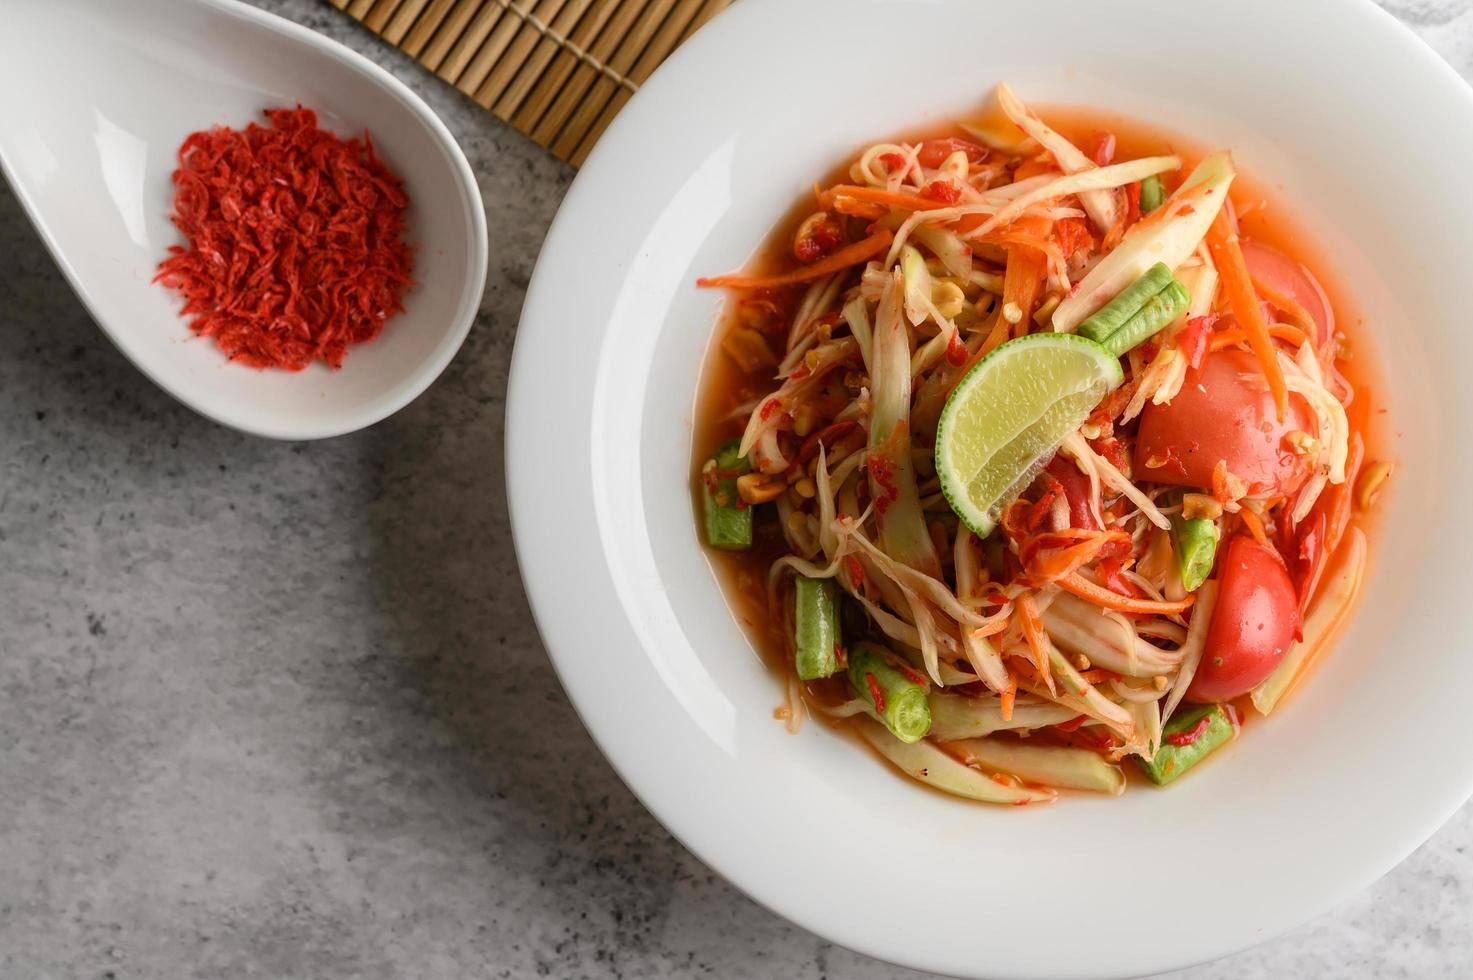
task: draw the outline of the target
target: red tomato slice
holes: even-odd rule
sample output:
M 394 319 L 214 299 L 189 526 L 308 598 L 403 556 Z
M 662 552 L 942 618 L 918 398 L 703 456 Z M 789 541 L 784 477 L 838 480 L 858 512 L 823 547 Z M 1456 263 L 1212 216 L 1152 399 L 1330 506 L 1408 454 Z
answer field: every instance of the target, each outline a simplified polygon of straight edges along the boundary
M 1240 242 L 1244 259 L 1251 276 L 1258 281 L 1297 302 L 1315 321 L 1318 327 L 1317 343 L 1324 343 L 1328 338 L 1328 318 L 1323 302 L 1300 264 L 1271 246 L 1249 239 L 1245 239 Z
M 1202 658 L 1186 696 L 1197 702 L 1222 702 L 1245 694 L 1271 673 L 1286 653 L 1300 624 L 1297 598 L 1289 575 L 1277 552 L 1248 535 L 1239 534 L 1230 539 L 1217 564 L 1219 588 Z
M 1291 431 L 1315 432 L 1312 416 L 1300 398 L 1291 396 L 1283 423 L 1275 421 L 1273 402 L 1255 357 L 1249 352 L 1225 350 L 1208 355 L 1198 372 L 1188 378 L 1169 405 L 1148 404 L 1142 414 L 1136 442 L 1134 473 L 1137 477 L 1160 483 L 1211 488 L 1212 474 L 1219 460 L 1225 460 L 1229 471 L 1246 482 L 1252 492 L 1290 493 L 1307 477 L 1307 464 L 1284 443 L 1284 435 Z M 1244 380 L 1243 375 L 1257 376 L 1257 383 Z
M 933 169 L 937 168 L 953 153 L 959 150 L 965 153 L 969 162 L 974 163 L 979 162 L 987 156 L 989 151 L 986 147 L 960 138 L 943 138 L 923 141 L 919 147 L 917 159 L 922 166 Z

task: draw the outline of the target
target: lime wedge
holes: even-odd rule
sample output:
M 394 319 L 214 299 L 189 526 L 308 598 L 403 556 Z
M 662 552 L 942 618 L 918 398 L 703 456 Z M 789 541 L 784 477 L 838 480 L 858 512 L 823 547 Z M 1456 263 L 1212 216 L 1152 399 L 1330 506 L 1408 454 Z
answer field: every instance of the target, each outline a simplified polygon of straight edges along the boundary
M 1097 342 L 1072 334 L 1046 333 L 1026 336 L 1002 344 L 977 363 L 953 390 L 940 417 L 935 451 L 936 467 L 943 493 L 954 512 L 975 533 L 983 537 L 992 531 L 1003 508 L 1027 488 L 1066 437 L 1078 428 L 1107 393 L 1124 381 L 1119 361 Z

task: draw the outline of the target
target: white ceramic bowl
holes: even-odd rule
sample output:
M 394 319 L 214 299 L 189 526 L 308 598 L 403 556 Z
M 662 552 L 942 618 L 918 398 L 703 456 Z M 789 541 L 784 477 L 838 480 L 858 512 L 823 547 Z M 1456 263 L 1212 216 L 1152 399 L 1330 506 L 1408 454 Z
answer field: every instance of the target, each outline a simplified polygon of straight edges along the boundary
M 143 4 L 107 0 L 7 0 L 0 38 L 0 165 L 70 282 L 114 343 L 161 387 L 203 415 L 245 431 L 278 438 L 305 439 L 337 435 L 374 423 L 409 403 L 437 377 L 462 343 L 477 311 L 486 275 L 488 233 L 476 179 L 452 136 L 425 103 L 385 71 L 340 44 L 286 20 L 231 0 L 151 0 Z M 341 371 L 316 364 L 301 372 L 260 371 L 229 363 L 211 340 L 197 338 L 177 314 L 182 302 L 151 280 L 158 263 L 182 237 L 169 221 L 177 147 L 190 132 L 220 123 L 242 128 L 266 108 L 299 103 L 319 111 L 320 123 L 346 137 L 369 129 L 381 157 L 402 176 L 412 203 L 406 213 L 406 238 L 416 246 L 415 287 L 405 296 L 405 312 L 391 319 L 376 341 L 351 348 Z
M 509 403 L 508 474 L 517 546 L 534 611 L 561 678 L 588 727 L 624 780 L 684 844 L 755 899 L 826 938 L 877 957 L 948 974 L 997 977 L 1104 977 L 1160 971 L 1222 955 L 1289 929 L 1370 883 L 1421 843 L 1473 791 L 1473 728 L 1465 719 L 1473 672 L 1466 598 L 1473 525 L 1456 509 L 1473 478 L 1467 420 L 1473 416 L 1473 331 L 1467 330 L 1467 229 L 1473 226 L 1473 96 L 1424 45 L 1371 4 L 1327 0 L 1090 4 L 1053 0 L 1002 7 L 965 0 L 743 0 L 677 53 L 615 121 L 569 193 L 536 267 L 517 340 Z M 1161 792 L 1135 786 L 1120 799 L 1065 797 L 1049 808 L 995 809 L 944 798 L 909 782 L 819 724 L 791 737 L 771 718 L 782 692 L 731 616 L 698 542 L 688 486 L 696 379 L 723 296 L 694 288 L 696 276 L 736 268 L 814 179 L 866 142 L 974 108 L 999 79 L 1032 101 L 1094 105 L 1153 121 L 1233 153 L 1310 227 L 1367 318 L 1357 356 L 1381 359 L 1399 469 L 1374 546 L 1365 600 L 1343 640 L 1308 685 L 1201 774 Z

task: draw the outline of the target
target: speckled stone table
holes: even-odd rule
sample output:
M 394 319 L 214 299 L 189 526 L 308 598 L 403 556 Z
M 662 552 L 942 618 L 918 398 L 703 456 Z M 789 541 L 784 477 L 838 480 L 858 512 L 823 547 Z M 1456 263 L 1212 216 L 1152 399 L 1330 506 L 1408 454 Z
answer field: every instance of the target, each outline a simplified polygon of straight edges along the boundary
M 404 412 L 369 431 L 327 442 L 292 446 L 240 436 L 192 415 L 142 378 L 94 328 L 2 183 L 0 187 L 0 627 L 0 979 L 532 977 L 917 978 L 820 941 L 745 899 L 677 844 L 621 785 L 579 725 L 551 670 L 528 613 L 510 543 L 500 457 L 506 376 L 524 285 L 571 172 L 319 0 L 272 0 L 265 5 L 364 51 L 425 95 L 456 134 L 480 177 L 492 228 L 491 282 L 469 342 L 439 383 Z M 1397 870 L 1330 914 L 1271 944 L 1176 977 L 1466 977 L 1473 974 L 1473 810 L 1465 810 Z M 1466 75 L 1473 75 L 1473 2 L 1385 1 Z

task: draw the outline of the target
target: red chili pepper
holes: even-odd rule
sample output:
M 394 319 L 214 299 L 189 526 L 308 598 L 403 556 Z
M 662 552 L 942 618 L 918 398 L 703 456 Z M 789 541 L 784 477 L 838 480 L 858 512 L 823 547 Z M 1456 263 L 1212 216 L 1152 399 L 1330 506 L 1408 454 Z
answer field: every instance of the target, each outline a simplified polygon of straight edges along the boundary
M 1061 253 L 1067 258 L 1080 249 L 1093 246 L 1093 237 L 1088 225 L 1082 218 L 1062 218 L 1054 224 L 1054 236 Z
M 1112 735 L 1099 728 L 1081 728 L 1074 735 L 1074 740 L 1080 743 L 1085 747 L 1102 754 L 1106 754 L 1118 744 Z
M 1192 372 L 1199 370 L 1208 352 L 1215 322 L 1219 318 L 1214 313 L 1203 316 L 1190 318 L 1176 336 L 1177 345 L 1185 357 Z
M 866 467 L 872 479 L 880 488 L 882 492 L 875 500 L 876 512 L 882 518 L 889 505 L 898 499 L 899 491 L 891 461 L 882 456 L 869 456 L 866 460 Z
M 1100 404 L 1090 415 L 1088 421 L 1099 428 L 1111 424 L 1114 418 L 1122 413 L 1132 397 L 1133 389 L 1132 385 L 1123 385 L 1114 389 L 1102 400 Z
M 825 251 L 814 236 L 807 236 L 794 243 L 794 254 L 798 261 L 805 264 L 815 261 L 824 255 Z
M 954 204 L 960 199 L 961 191 L 952 181 L 939 179 L 930 182 L 920 191 L 920 196 L 948 205 Z
M 849 574 L 852 587 L 856 589 L 862 589 L 866 579 L 865 572 L 861 563 L 856 556 L 851 555 L 846 557 L 846 566 Z
M 929 681 L 926 677 L 907 665 L 903 664 L 898 664 L 897 669 L 909 680 L 913 683 L 924 687 Z
M 885 710 L 885 699 L 883 694 L 873 673 L 865 673 L 866 683 L 870 693 L 875 709 L 878 714 L 883 714 Z
M 969 357 L 969 352 L 965 344 L 960 337 L 960 331 L 953 333 L 948 343 L 946 354 L 947 363 L 955 367 L 959 367 L 965 364 Z
M 847 650 L 837 641 L 834 645 L 834 652 L 837 665 L 841 668 L 847 667 L 848 661 Z
M 1071 733 L 1077 731 L 1084 722 L 1088 720 L 1088 715 L 1081 714 L 1066 722 L 1057 724 L 1053 727 L 1062 732 Z
M 909 169 L 907 158 L 899 153 L 890 152 L 879 155 L 878 159 L 885 164 L 891 176 L 903 175 L 905 171 Z
M 266 109 L 267 128 L 253 123 L 241 131 L 219 126 L 190 134 L 179 148 L 171 219 L 183 234 L 186 244 L 172 246 L 153 279 L 183 295 L 190 328 L 200 336 L 210 336 L 229 359 L 252 367 L 300 370 L 318 360 L 340 368 L 349 346 L 374 340 L 391 317 L 403 310 L 402 294 L 412 283 L 412 250 L 403 240 L 403 214 L 409 203 L 399 177 L 378 158 L 369 136 L 345 140 L 319 127 L 312 109 Z
M 1113 160 L 1116 147 L 1116 139 L 1113 133 L 1104 133 L 1098 138 L 1092 154 L 1092 158 L 1097 166 L 1106 166 Z
M 977 163 L 987 158 L 989 151 L 986 147 L 960 138 L 944 138 L 922 141 L 918 151 L 918 161 L 922 166 L 934 169 L 939 167 L 954 153 L 960 150 L 966 155 L 969 163 Z
M 1211 716 L 1204 716 L 1191 729 L 1181 732 L 1166 735 L 1164 741 L 1173 746 L 1182 747 L 1192 745 L 1211 725 Z
M 838 224 L 830 219 L 819 222 L 811 233 L 794 243 L 794 253 L 799 262 L 806 264 L 828 255 L 844 242 L 842 230 Z
M 1139 599 L 1147 598 L 1146 594 L 1124 575 L 1125 556 L 1119 555 L 1109 555 L 1102 558 L 1098 566 L 1102 583 L 1109 590 L 1123 596 Z M 1126 612 L 1120 614 L 1130 620 L 1145 620 L 1151 618 L 1150 614 L 1141 614 Z
M 1085 530 L 1100 530 L 1091 506 L 1090 479 L 1082 473 L 1072 461 L 1061 455 L 1056 455 L 1046 468 L 1045 472 L 1059 482 L 1069 505 L 1070 526 Z
M 1120 557 L 1111 557 L 1100 561 L 1099 568 L 1102 584 L 1108 589 L 1121 595 L 1133 598 L 1144 598 L 1143 594 L 1136 585 L 1124 576 L 1124 559 Z
M 1140 203 L 1141 185 L 1139 181 L 1135 181 L 1124 186 L 1127 207 L 1126 222 L 1127 227 L 1135 223 L 1140 218 Z
M 846 436 L 857 427 L 857 422 L 850 420 L 834 422 L 827 427 L 812 434 L 807 438 L 800 449 L 797 461 L 805 463 L 818 454 L 820 444 L 826 447 L 830 447 Z
M 763 405 L 759 411 L 759 419 L 762 421 L 767 421 L 771 419 L 772 415 L 781 408 L 781 403 L 779 399 L 775 398 L 769 398 Z
M 1159 466 L 1150 466 L 1152 460 L 1148 460 L 1145 472 L 1148 479 L 1151 473 L 1170 473 L 1179 478 L 1185 478 L 1187 473 L 1185 464 L 1178 452 L 1182 447 L 1173 445 L 1165 447 L 1165 457 L 1153 461 L 1159 463 Z M 1189 453 L 1197 451 L 1199 443 L 1192 439 L 1184 448 Z
M 1031 534 L 1038 531 L 1049 517 L 1056 501 L 1066 496 L 1065 490 L 1060 481 L 1049 473 L 1043 472 L 1038 479 L 1045 486 L 1039 498 L 1031 505 L 1024 527 L 1027 533 Z
M 1089 445 L 1115 467 L 1123 471 L 1129 467 L 1128 459 L 1124 445 L 1120 440 L 1111 436 L 1089 441 Z

